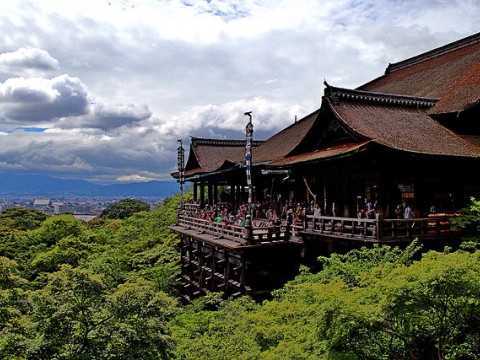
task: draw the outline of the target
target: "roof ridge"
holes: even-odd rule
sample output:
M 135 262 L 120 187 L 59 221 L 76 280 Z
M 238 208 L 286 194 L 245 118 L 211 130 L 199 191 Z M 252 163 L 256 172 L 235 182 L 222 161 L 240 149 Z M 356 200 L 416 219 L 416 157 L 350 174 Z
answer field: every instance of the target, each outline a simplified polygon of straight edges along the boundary
M 194 147 L 199 145 L 222 146 L 244 146 L 245 144 L 245 140 L 239 139 L 238 140 L 234 139 L 209 139 L 205 138 L 191 137 L 191 143 Z M 252 142 L 254 146 L 257 146 L 264 142 L 264 140 L 253 140 Z
M 389 64 L 385 71 L 385 75 L 395 71 L 400 70 L 406 67 L 414 65 L 419 63 L 436 57 L 453 51 L 467 46 L 473 44 L 480 42 L 480 32 L 469 36 L 434 49 L 395 63 Z
M 347 89 L 345 88 L 334 87 L 325 82 L 326 87 L 325 90 L 325 96 L 329 97 L 332 101 L 337 102 L 341 99 L 350 100 L 357 100 L 365 102 L 378 103 L 394 105 L 398 105 L 414 107 L 429 108 L 435 105 L 439 99 L 421 97 L 404 95 L 391 94 L 358 90 Z

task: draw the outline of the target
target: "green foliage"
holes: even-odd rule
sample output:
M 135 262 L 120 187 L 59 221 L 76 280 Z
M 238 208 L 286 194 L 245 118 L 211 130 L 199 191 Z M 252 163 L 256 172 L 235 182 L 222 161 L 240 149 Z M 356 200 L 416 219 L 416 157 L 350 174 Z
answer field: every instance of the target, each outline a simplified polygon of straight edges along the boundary
M 174 224 L 177 218 L 171 214 L 176 214 L 175 209 L 171 210 L 169 206 L 164 205 L 153 211 L 136 213 L 124 221 L 120 227 L 116 228 L 112 235 L 116 241 L 106 245 L 104 251 L 89 257 L 88 265 L 97 272 L 104 274 L 108 280 L 117 285 L 127 280 L 141 276 L 155 284 L 158 290 L 174 294 L 175 290 L 176 278 L 179 270 L 178 255 L 176 248 L 177 238 L 167 227 Z M 107 222 L 107 226 L 112 224 Z
M 214 360 L 227 359 L 254 359 L 259 358 L 260 350 L 252 332 L 253 318 L 251 317 L 252 311 L 259 307 L 251 299 L 244 297 L 237 300 L 231 300 L 223 302 L 218 309 L 210 310 L 212 300 L 216 302 L 215 297 L 197 299 L 193 304 L 186 307 L 171 322 L 172 335 L 177 344 L 176 357 L 183 359 L 210 359 Z
M 452 218 L 451 222 L 454 229 L 467 229 L 474 230 L 478 232 L 480 231 L 480 200 L 476 200 L 473 196 L 470 200 L 471 200 L 471 204 L 465 208 L 460 211 L 461 216 Z
M 84 230 L 84 226 L 81 221 L 77 220 L 71 215 L 58 215 L 60 216 L 51 217 L 44 221 L 40 227 L 32 232 L 31 237 L 33 244 L 44 244 L 47 246 L 55 245 L 60 240 L 68 236 L 80 236 Z
M 398 266 L 391 271 L 383 272 L 385 266 L 381 265 L 374 269 L 375 274 L 384 273 L 381 277 L 365 274 L 357 287 L 347 288 L 336 296 L 335 300 L 325 306 L 321 315 L 319 337 L 328 340 L 328 349 L 331 353 L 354 354 L 360 359 L 409 358 L 452 358 L 473 359 L 479 356 L 480 335 L 477 330 L 480 307 L 480 267 L 478 263 L 478 254 L 461 253 L 444 254 L 429 252 L 423 259 L 408 266 Z
M 109 358 L 128 359 L 136 358 L 149 359 L 167 359 L 170 351 L 170 342 L 165 330 L 166 320 L 174 314 L 175 301 L 163 293 L 155 291 L 149 283 L 141 279 L 134 283 L 126 283 L 110 290 L 103 281 L 103 277 L 84 270 L 65 265 L 60 271 L 52 274 L 46 286 L 33 294 L 33 305 L 32 318 L 35 329 L 35 337 L 29 341 L 26 357 L 38 359 L 105 359 Z
M 457 230 L 461 230 L 464 234 L 464 243 L 461 245 L 463 249 L 469 249 L 471 250 L 480 249 L 480 201 L 472 197 L 470 205 L 460 211 L 460 216 L 451 219 L 451 223 L 452 229 Z
M 420 260 L 413 260 L 418 248 L 415 243 L 404 250 L 380 246 L 322 259 L 324 270 L 317 274 L 311 274 L 305 268 L 295 280 L 276 292 L 273 300 L 259 304 L 250 304 L 243 298 L 222 303 L 218 309 L 211 310 L 204 302 L 197 302 L 186 308 L 170 323 L 177 343 L 177 357 L 184 359 L 199 358 L 228 359 L 448 359 L 477 359 L 480 355 L 480 335 L 477 330 L 480 323 L 480 272 L 479 253 L 457 252 L 446 253 L 428 252 Z
M 125 219 L 131 216 L 136 213 L 150 210 L 150 205 L 142 201 L 135 199 L 125 199 L 120 201 L 110 204 L 106 209 L 102 211 L 101 216 L 107 219 Z
M 172 200 L 154 211 L 136 213 L 124 220 L 112 219 L 103 219 L 87 224 L 75 220 L 72 216 L 64 215 L 47 218 L 30 229 L 18 228 L 9 228 L 0 239 L 0 359 L 164 359 L 172 357 L 173 345 L 167 326 L 168 320 L 176 313 L 177 303 L 167 292 L 174 295 L 178 271 L 176 245 L 178 240 L 168 227 L 176 222 L 176 208 L 180 200 Z
M 222 301 L 220 294 L 213 293 L 179 309 L 174 299 L 178 272 L 177 238 L 167 228 L 175 222 L 179 197 L 166 200 L 164 205 L 152 211 L 140 211 L 122 220 L 103 218 L 85 225 L 70 216 L 50 217 L 30 229 L 5 227 L 0 243 L 0 358 L 11 359 L 326 359 L 480 359 L 480 251 L 470 247 L 468 251 L 429 252 L 420 256 L 416 242 L 405 249 L 376 246 L 320 258 L 322 270 L 316 274 L 303 267 L 297 278 L 275 292 L 272 300 L 259 304 L 246 297 Z M 477 216 L 472 209 L 471 225 Z
M 319 257 L 319 261 L 322 266 L 322 271 L 316 274 L 311 274 L 307 269 L 303 268 L 298 277 L 293 281 L 286 285 L 285 289 L 280 289 L 275 293 L 280 294 L 290 286 L 306 281 L 311 281 L 314 279 L 319 282 L 326 283 L 340 278 L 345 283 L 350 286 L 357 286 L 359 283 L 359 276 L 381 264 L 385 264 L 388 267 L 394 267 L 398 265 L 406 265 L 411 264 L 413 257 L 421 250 L 421 245 L 415 240 L 404 249 L 401 249 L 397 247 L 393 248 L 387 245 L 380 246 L 375 244 L 370 248 L 363 247 L 359 249 L 352 250 L 346 254 L 332 254 L 328 257 L 324 256 Z
M 3 227 L 10 229 L 18 230 L 22 230 L 22 231 L 35 229 L 41 225 L 41 223 L 47 219 L 48 215 L 44 213 L 37 210 L 25 208 L 11 208 L 4 210 L 0 213 L 0 230 Z

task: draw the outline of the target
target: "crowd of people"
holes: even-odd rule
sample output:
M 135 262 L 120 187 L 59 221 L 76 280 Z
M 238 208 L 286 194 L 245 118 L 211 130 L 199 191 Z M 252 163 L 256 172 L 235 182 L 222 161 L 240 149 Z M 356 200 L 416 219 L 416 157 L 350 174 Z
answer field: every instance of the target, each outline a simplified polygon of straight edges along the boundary
M 232 210 L 228 205 L 206 205 L 202 209 L 197 204 L 191 203 L 186 205 L 188 215 L 214 222 L 230 225 L 242 226 L 244 225 L 247 214 L 251 214 L 254 219 L 261 219 L 264 226 L 276 226 L 290 224 L 297 224 L 302 223 L 306 215 L 314 214 L 313 203 L 311 208 L 298 203 L 294 203 L 282 206 L 279 211 L 277 206 L 267 203 L 255 203 L 250 206 L 244 203 L 240 205 L 236 211 Z
M 267 203 L 255 203 L 250 206 L 244 203 L 240 205 L 235 211 L 228 204 L 206 205 L 202 208 L 196 203 L 187 204 L 188 211 L 188 215 L 214 222 L 221 223 L 229 225 L 244 226 L 247 213 L 251 214 L 252 218 L 266 220 L 261 222 L 265 226 L 275 226 L 289 224 L 298 225 L 302 224 L 307 215 L 312 215 L 317 218 L 323 215 L 336 216 L 335 203 L 332 203 L 332 213 L 328 212 L 317 203 L 311 202 L 309 203 L 288 203 L 283 205 Z M 375 219 L 377 212 L 377 202 L 366 199 L 364 205 L 360 203 L 357 207 L 357 217 L 360 219 Z M 408 204 L 399 204 L 394 210 L 396 218 L 400 218 L 409 219 L 414 217 L 413 207 Z

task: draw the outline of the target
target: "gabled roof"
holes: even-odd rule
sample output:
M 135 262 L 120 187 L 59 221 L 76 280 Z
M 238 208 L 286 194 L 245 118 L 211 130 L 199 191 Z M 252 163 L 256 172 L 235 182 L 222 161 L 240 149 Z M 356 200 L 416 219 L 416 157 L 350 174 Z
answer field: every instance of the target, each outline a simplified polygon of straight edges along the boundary
M 243 161 L 245 154 L 245 140 L 208 139 L 192 137 L 191 140 L 189 155 L 185 168 L 185 175 L 190 176 L 197 173 L 212 172 L 227 168 L 235 165 Z M 258 146 L 264 141 L 253 141 L 253 148 Z
M 319 114 L 319 110 L 317 110 L 279 132 L 267 140 L 253 152 L 252 159 L 255 164 L 268 162 L 278 158 L 287 156 L 295 150 L 301 143 L 313 126 Z
M 470 157 L 480 157 L 480 148 L 477 148 L 457 135 L 430 118 L 426 111 L 438 102 L 434 99 L 413 97 L 344 89 L 327 86 L 325 93 L 324 100 L 338 120 L 361 138 L 395 149 L 410 152 L 425 154 Z
M 359 87 L 358 90 L 371 91 L 394 94 L 433 98 L 439 99 L 438 103 L 430 109 L 430 113 L 435 114 L 457 112 L 478 104 L 480 97 L 480 33 L 471 36 L 405 60 L 388 66 L 384 75 Z

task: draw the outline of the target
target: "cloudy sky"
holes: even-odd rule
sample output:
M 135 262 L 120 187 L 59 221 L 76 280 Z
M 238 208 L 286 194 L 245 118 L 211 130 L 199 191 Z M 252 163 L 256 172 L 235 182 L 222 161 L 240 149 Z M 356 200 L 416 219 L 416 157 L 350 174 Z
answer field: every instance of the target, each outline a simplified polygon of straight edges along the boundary
M 169 173 L 175 170 L 177 141 L 182 138 L 187 146 L 190 136 L 244 139 L 245 111 L 253 111 L 254 138 L 263 139 L 315 110 L 320 104 L 325 79 L 334 86 L 354 88 L 382 74 L 387 65 L 480 31 L 480 0 L 474 0 L 113 0 L 0 0 L 0 172 L 44 174 L 64 178 L 76 178 L 108 183 L 124 181 L 170 180 Z

